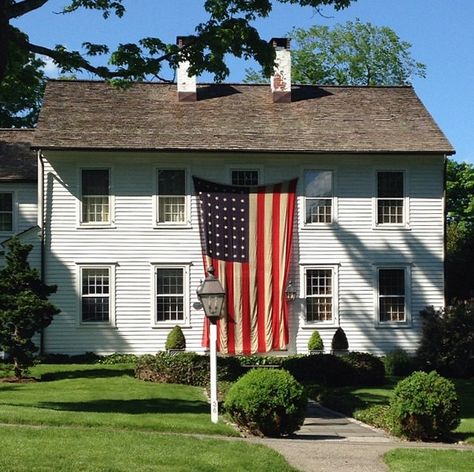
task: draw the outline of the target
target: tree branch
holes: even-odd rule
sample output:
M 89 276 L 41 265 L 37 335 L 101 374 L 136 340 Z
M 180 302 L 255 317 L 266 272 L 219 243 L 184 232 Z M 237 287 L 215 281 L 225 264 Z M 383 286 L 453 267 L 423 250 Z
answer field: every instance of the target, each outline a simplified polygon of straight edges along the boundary
M 39 8 L 50 0 L 24 0 L 13 4 L 7 8 L 7 18 L 10 19 L 19 17 L 29 12 Z

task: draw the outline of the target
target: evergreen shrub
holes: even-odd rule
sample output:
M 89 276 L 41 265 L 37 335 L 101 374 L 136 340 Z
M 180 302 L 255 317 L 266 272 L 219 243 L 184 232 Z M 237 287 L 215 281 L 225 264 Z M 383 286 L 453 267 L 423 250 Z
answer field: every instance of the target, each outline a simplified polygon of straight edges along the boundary
M 378 357 L 369 353 L 359 352 L 351 352 L 342 356 L 342 360 L 348 364 L 351 368 L 351 385 L 382 385 L 385 381 L 385 369 L 382 360 Z
M 333 351 L 336 351 L 347 350 L 349 347 L 348 341 L 346 335 L 344 331 L 341 327 L 338 327 L 333 336 L 331 346 Z
M 307 402 L 306 394 L 303 386 L 296 381 L 292 375 L 283 370 L 274 370 L 254 369 L 243 376 L 230 388 L 225 401 L 225 407 L 226 411 L 238 425 L 254 434 L 268 436 L 279 436 L 291 434 L 302 425 L 305 417 Z
M 180 326 L 176 325 L 168 334 L 165 345 L 165 350 L 185 350 L 186 346 L 186 342 L 185 337 L 182 330 Z
M 394 390 L 390 403 L 390 407 L 394 421 L 393 433 L 404 436 L 411 440 L 432 440 L 441 439 L 447 436 L 449 432 L 456 428 L 460 422 L 459 403 L 454 384 L 434 371 L 427 373 L 418 371 L 398 383 Z
M 324 349 L 324 344 L 321 338 L 320 334 L 316 329 L 312 334 L 308 342 L 308 350 L 311 351 L 323 351 Z
M 386 355 L 383 359 L 385 370 L 386 376 L 398 376 L 403 377 L 409 375 L 416 370 L 416 360 L 411 356 L 403 350 L 399 349 L 391 352 Z

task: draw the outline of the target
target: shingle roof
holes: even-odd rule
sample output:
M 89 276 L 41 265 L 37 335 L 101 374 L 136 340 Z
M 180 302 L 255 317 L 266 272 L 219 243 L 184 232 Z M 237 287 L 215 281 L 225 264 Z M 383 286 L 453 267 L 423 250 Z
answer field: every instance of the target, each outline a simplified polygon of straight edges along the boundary
M 31 149 L 31 144 L 33 137 L 33 129 L 0 129 L 0 181 L 29 181 L 33 182 L 37 180 L 37 163 L 35 153 Z
M 198 102 L 178 103 L 176 86 L 171 84 L 138 83 L 125 90 L 114 88 L 103 82 L 85 81 L 50 81 L 47 86 L 44 103 L 35 135 L 34 146 L 43 148 L 90 149 L 190 150 L 211 151 L 324 152 L 371 152 L 401 152 L 454 153 L 453 149 L 416 95 L 412 87 L 379 87 L 307 86 L 293 87 L 291 103 L 273 104 L 269 85 L 202 85 L 198 87 Z

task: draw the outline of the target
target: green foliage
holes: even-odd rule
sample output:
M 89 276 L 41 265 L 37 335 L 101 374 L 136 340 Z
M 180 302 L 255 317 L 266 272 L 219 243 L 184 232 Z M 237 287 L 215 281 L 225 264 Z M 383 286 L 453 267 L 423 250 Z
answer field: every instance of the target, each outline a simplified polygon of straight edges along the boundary
M 156 382 L 181 384 L 199 386 L 204 386 L 209 383 L 209 357 L 190 352 L 184 352 L 171 355 L 165 352 L 161 352 L 156 355 L 147 355 L 139 357 L 136 367 L 135 374 L 138 379 Z M 242 370 L 239 360 L 233 357 L 217 357 L 217 379 L 223 381 L 232 381 L 238 378 L 242 374 Z
M 311 351 L 319 350 L 322 351 L 324 350 L 324 344 L 318 331 L 316 329 L 312 334 L 308 342 L 308 350 Z
M 434 371 L 429 373 L 416 372 L 398 383 L 394 390 L 393 396 L 390 401 L 390 406 L 395 423 L 393 431 L 412 440 L 425 440 L 442 439 L 460 424 L 459 412 L 460 408 L 454 384 L 450 381 L 442 377 Z
M 448 160 L 447 167 L 446 190 L 447 231 L 446 276 L 446 289 L 448 301 L 452 302 L 456 299 L 463 300 L 474 298 L 474 291 L 473 278 L 465 275 L 474 273 L 474 165 L 467 163 L 459 163 L 453 160 Z
M 353 416 L 356 419 L 364 423 L 368 424 L 377 428 L 383 429 L 387 431 L 393 431 L 395 424 L 395 420 L 391 408 L 387 405 L 379 405 L 370 406 L 360 409 L 354 411 Z
M 176 325 L 168 334 L 165 346 L 166 350 L 184 350 L 186 347 L 186 341 L 182 330 L 180 326 Z
M 423 323 L 422 339 L 417 354 L 423 366 L 433 369 L 449 377 L 474 377 L 474 301 L 468 302 L 457 302 L 453 305 L 437 312 L 433 307 L 428 307 L 421 312 Z
M 92 352 L 86 352 L 82 354 L 71 355 L 58 353 L 52 353 L 46 354 L 40 357 L 39 361 L 44 364 L 94 364 L 99 363 L 104 358 Z
M 404 85 L 416 76 L 425 77 L 426 66 L 414 60 L 410 52 L 411 44 L 401 40 L 391 28 L 375 26 L 370 23 L 363 23 L 358 19 L 354 22 L 350 21 L 331 27 L 316 25 L 308 29 L 296 28 L 289 34 L 292 41 L 292 82 L 300 84 L 352 85 Z M 245 81 L 249 83 L 261 82 L 265 75 L 248 69 Z
M 280 436 L 290 434 L 297 430 L 303 423 L 306 411 L 307 400 L 304 388 L 287 372 L 280 370 L 263 370 L 255 369 L 241 377 L 231 388 L 225 401 L 225 408 L 235 422 L 240 426 L 248 430 L 253 434 L 269 436 Z
M 117 352 L 110 355 L 105 356 L 97 361 L 100 364 L 106 365 L 127 364 L 136 364 L 140 356 L 133 354 L 121 353 Z
M 369 353 L 359 352 L 351 352 L 342 356 L 342 360 L 351 366 L 352 385 L 382 385 L 385 381 L 385 372 L 384 365 L 381 359 Z
M 416 368 L 416 360 L 402 349 L 401 349 L 390 352 L 383 358 L 383 362 L 385 369 L 386 375 L 391 376 L 406 376 L 412 373 Z
M 47 0 L 36 2 L 11 1 L 1 2 L 0 20 L 0 83 L 5 75 L 10 49 L 15 48 L 22 51 L 42 54 L 50 57 L 66 73 L 78 70 L 85 70 L 106 79 L 142 80 L 147 77 L 159 78 L 163 62 L 175 66 L 179 59 L 190 60 L 192 74 L 198 74 L 206 70 L 214 75 L 216 80 L 222 80 L 230 73 L 224 61 L 226 54 L 247 58 L 253 57 L 269 73 L 274 59 L 274 49 L 262 39 L 253 24 L 257 19 L 267 17 L 272 11 L 275 3 L 286 3 L 317 8 L 327 4 L 339 10 L 348 6 L 353 0 L 251 0 L 207 0 L 203 2 L 206 20 L 196 25 L 194 35 L 190 37 L 185 47 L 180 50 L 173 44 L 167 44 L 157 37 L 149 37 L 143 38 L 134 43 L 119 44 L 115 51 L 111 51 L 107 45 L 84 42 L 84 53 L 68 49 L 63 45 L 59 44 L 53 49 L 31 44 L 25 36 L 11 40 L 13 29 L 10 23 L 12 19 L 21 17 L 43 6 Z M 106 19 L 112 14 L 121 17 L 125 15 L 124 0 L 71 0 L 64 7 L 62 13 L 71 13 L 81 9 L 98 10 Z M 94 66 L 90 59 L 99 55 L 109 55 L 109 66 Z
M 289 357 L 282 365 L 283 369 L 288 371 L 300 382 L 307 384 L 317 384 L 329 386 L 339 386 L 351 384 L 353 378 L 351 366 L 341 358 L 330 354 L 324 354 L 316 356 L 297 356 Z
M 48 297 L 56 291 L 56 286 L 49 286 L 41 282 L 37 270 L 30 268 L 27 258 L 32 246 L 22 244 L 16 237 L 9 241 L 6 257 L 6 266 L 0 270 L 0 347 L 13 361 L 16 376 L 20 378 L 33 363 L 35 353 L 38 349 L 31 340 L 34 335 L 51 323 L 54 316 L 59 313 L 58 309 L 48 301 Z
M 237 356 L 237 360 L 238 359 L 242 366 L 248 366 L 275 365 L 280 366 L 285 361 L 286 357 L 280 356 L 272 356 L 252 355 L 247 356 Z
M 341 327 L 338 327 L 333 336 L 331 346 L 333 351 L 343 350 L 347 350 L 349 346 L 348 341 L 346 335 L 344 331 Z

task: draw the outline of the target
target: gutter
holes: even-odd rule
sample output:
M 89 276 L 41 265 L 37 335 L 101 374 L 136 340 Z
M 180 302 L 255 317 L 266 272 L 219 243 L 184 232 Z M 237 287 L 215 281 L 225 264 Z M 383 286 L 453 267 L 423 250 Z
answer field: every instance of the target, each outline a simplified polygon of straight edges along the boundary
M 444 157 L 443 182 L 443 282 L 444 288 L 443 293 L 444 305 L 446 308 L 447 302 L 447 289 L 446 285 L 447 279 L 447 273 L 446 275 L 447 267 L 446 257 L 447 251 L 447 200 L 447 173 L 448 159 L 448 155 L 445 154 Z
M 44 216 L 44 165 L 43 158 L 40 148 L 37 152 L 38 174 L 38 195 L 37 193 L 38 202 L 37 223 L 40 228 L 40 277 L 42 282 L 45 283 L 46 268 L 45 261 L 45 239 Z M 40 355 L 44 355 L 44 328 L 42 328 L 40 332 Z

